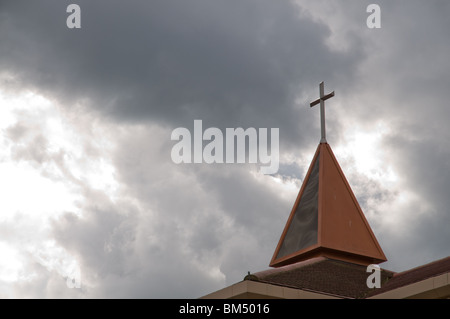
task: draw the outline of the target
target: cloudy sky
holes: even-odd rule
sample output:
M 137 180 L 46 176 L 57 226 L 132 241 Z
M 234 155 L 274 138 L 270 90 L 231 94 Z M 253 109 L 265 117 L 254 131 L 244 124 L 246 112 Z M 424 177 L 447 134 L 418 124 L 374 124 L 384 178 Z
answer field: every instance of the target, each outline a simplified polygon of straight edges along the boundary
M 248 271 L 266 270 L 320 138 L 319 109 L 309 109 L 309 102 L 318 97 L 318 83 L 324 80 L 326 93 L 335 90 L 336 96 L 327 102 L 327 138 L 388 260 L 380 266 L 398 272 L 450 255 L 450 141 L 448 95 L 450 84 L 450 3 L 445 0 L 419 1 L 415 0 L 377 1 L 381 9 L 381 29 L 368 29 L 366 8 L 373 1 L 171 0 L 71 0 L 0 0 L 0 296 L 16 298 L 195 298 L 242 280 Z M 279 128 L 280 167 L 276 174 L 262 175 L 256 164 L 175 164 L 172 160 L 172 130 L 182 126 L 193 132 L 194 120 L 202 120 L 203 128 Z M 73 2 L 81 8 L 81 28 L 68 29 L 66 8 Z M 69 288 L 72 277 L 81 282 L 81 288 Z

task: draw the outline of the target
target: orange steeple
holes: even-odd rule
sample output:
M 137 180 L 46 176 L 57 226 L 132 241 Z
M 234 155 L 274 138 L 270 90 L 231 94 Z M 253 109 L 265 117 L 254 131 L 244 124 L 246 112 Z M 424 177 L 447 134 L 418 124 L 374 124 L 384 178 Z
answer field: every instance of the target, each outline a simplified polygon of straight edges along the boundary
M 383 262 L 387 260 L 362 211 L 328 143 L 320 143 L 318 147 L 292 210 L 271 261 L 270 266 L 276 267 L 319 256 L 326 256 L 331 258 L 344 260 L 366 265 Z
M 362 211 L 325 137 L 325 118 L 324 101 L 333 96 L 334 92 L 324 95 L 323 81 L 320 85 L 320 98 L 311 103 L 311 107 L 320 103 L 321 107 L 321 125 L 322 139 L 317 149 L 284 229 L 269 266 L 277 267 L 319 256 L 324 256 L 365 265 L 380 263 L 387 260 Z

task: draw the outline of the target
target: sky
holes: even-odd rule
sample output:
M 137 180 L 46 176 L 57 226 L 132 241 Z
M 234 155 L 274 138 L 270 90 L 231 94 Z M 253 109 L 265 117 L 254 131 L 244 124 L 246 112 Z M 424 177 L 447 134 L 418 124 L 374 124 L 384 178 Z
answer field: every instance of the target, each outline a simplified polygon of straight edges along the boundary
M 266 270 L 320 139 L 319 109 L 308 104 L 318 98 L 320 81 L 325 81 L 325 93 L 335 90 L 335 96 L 326 102 L 327 139 L 388 261 L 379 266 L 392 271 L 403 271 L 450 255 L 450 141 L 448 95 L 450 84 L 450 19 L 450 3 L 445 0 L 358 1 L 354 0 L 279 1 L 265 0 L 70 0 L 0 0 L 0 298 L 197 298 L 242 280 L 248 272 Z M 279 128 L 279 170 L 272 174 L 262 174 L 257 163 L 175 163 L 170 155 L 177 141 L 170 138 L 173 131 L 181 127 L 194 132 L 194 120 L 201 120 L 204 128 Z M 374 2 L 380 6 L 380 28 L 369 28 L 367 7 Z M 67 22 L 73 11 L 66 12 L 70 3 L 79 5 L 80 28 L 69 28 Z

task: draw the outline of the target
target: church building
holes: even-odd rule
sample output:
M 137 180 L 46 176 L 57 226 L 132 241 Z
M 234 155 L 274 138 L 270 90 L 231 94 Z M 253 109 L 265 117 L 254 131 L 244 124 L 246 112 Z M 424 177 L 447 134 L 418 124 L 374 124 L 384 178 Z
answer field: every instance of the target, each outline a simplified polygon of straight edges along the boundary
M 379 267 L 387 259 L 362 211 L 355 196 L 326 139 L 325 128 L 325 100 L 334 96 L 334 92 L 325 95 L 323 81 L 320 85 L 320 97 L 309 105 L 312 107 L 320 103 L 321 139 L 273 255 L 269 265 L 270 269 L 246 275 L 242 281 L 201 298 L 226 299 L 280 298 L 291 299 L 355 299 L 378 298 L 389 299 L 428 298 L 433 299 L 450 298 L 450 256 L 416 268 L 397 273 Z

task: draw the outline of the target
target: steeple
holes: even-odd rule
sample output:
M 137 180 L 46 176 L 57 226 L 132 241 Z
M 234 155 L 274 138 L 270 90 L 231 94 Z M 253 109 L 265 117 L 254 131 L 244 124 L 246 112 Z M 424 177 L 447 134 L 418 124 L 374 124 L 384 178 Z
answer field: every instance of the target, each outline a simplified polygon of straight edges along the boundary
M 324 131 L 324 116 L 321 115 L 322 137 L 286 224 L 269 266 L 278 267 L 319 256 L 323 256 L 365 265 L 381 263 L 387 260 L 358 203 L 356 198 L 335 157 L 330 146 L 326 141 Z M 310 104 L 323 103 L 323 81 L 321 87 L 321 99 Z M 333 96 L 335 92 L 331 92 L 328 97 Z

